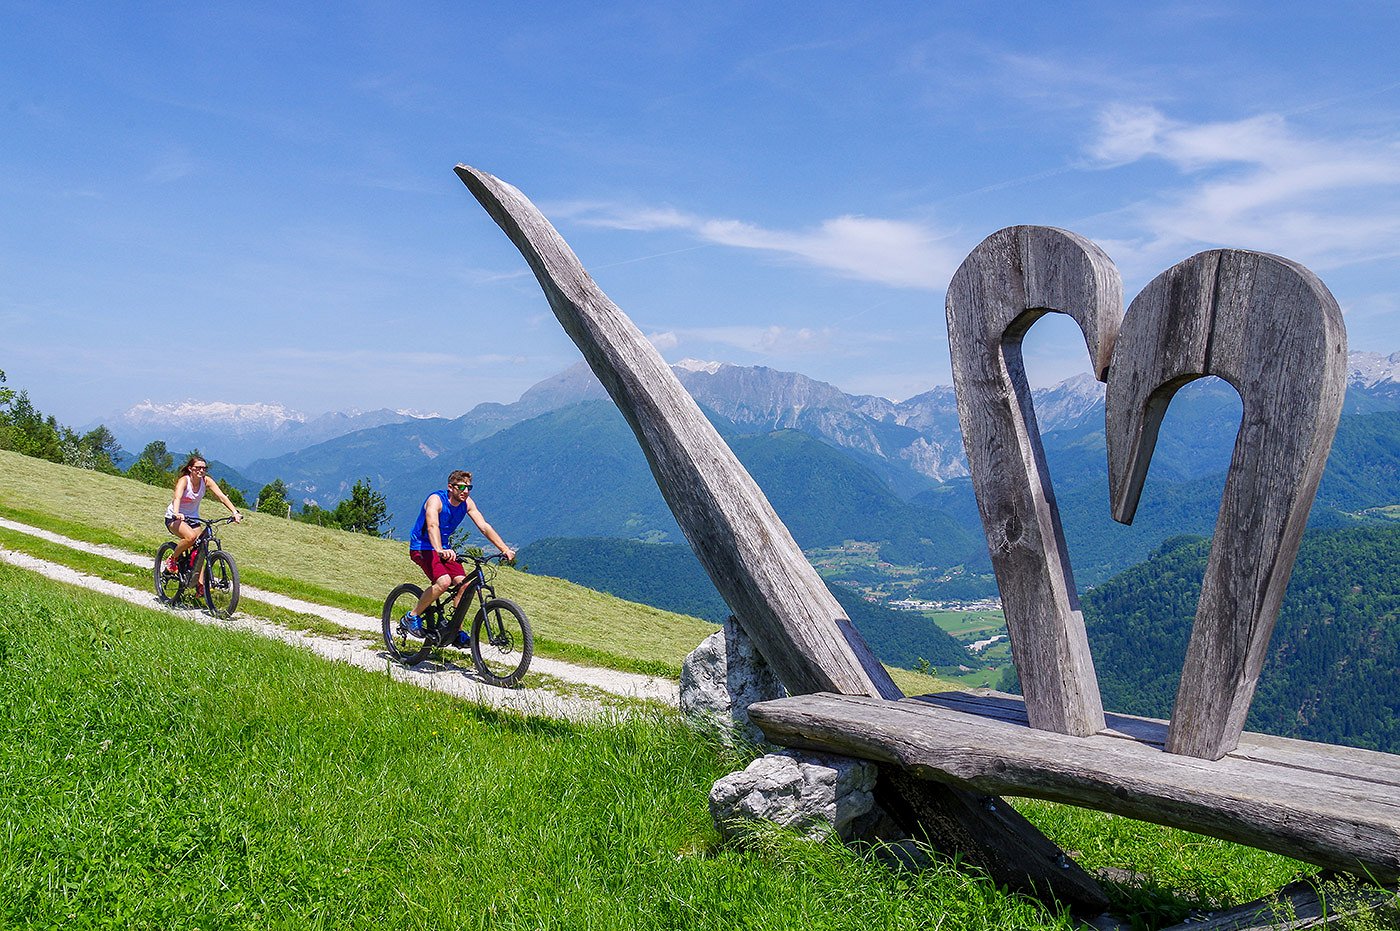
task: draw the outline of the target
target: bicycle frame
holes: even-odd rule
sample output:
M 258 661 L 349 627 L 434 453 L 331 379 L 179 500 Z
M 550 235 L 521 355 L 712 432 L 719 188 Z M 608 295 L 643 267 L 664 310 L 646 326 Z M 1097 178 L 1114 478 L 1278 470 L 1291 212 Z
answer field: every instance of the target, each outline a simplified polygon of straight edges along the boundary
M 461 629 L 471 612 L 474 601 L 483 610 L 487 601 L 496 597 L 494 587 L 485 575 L 484 568 L 486 561 L 500 557 L 483 557 L 467 556 L 474 562 L 474 568 L 461 583 L 451 585 L 435 602 L 441 608 L 443 617 L 449 617 L 448 606 L 460 591 L 465 587 L 470 589 L 451 611 L 449 622 L 438 630 L 438 636 L 444 641 Z
M 209 553 L 222 550 L 221 540 L 214 532 L 214 526 L 220 523 L 233 522 L 232 516 L 206 521 L 200 518 L 186 518 L 186 522 L 194 526 L 202 525 L 201 533 L 195 543 L 188 552 L 190 560 L 189 565 L 189 579 L 198 579 Z

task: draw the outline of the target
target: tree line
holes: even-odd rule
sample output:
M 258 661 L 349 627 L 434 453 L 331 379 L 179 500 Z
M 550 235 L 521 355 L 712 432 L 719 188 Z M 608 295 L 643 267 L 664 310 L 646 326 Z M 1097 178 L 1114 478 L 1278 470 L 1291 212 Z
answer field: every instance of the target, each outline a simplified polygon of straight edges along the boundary
M 0 449 L 79 468 L 131 478 L 156 487 L 173 488 L 176 476 L 175 456 L 160 439 L 149 442 L 125 471 L 117 465 L 123 450 L 113 433 L 102 424 L 82 435 L 35 408 L 26 390 L 9 389 L 5 373 L 0 369 Z M 287 485 L 279 478 L 264 486 L 250 509 L 311 524 L 379 536 L 387 536 L 390 516 L 384 495 L 372 488 L 367 477 L 354 483 L 350 496 L 329 510 L 308 502 L 297 511 L 289 499 Z M 248 510 L 250 505 L 241 489 L 230 483 L 219 483 L 230 499 L 239 509 Z M 197 449 L 188 454 L 201 455 Z

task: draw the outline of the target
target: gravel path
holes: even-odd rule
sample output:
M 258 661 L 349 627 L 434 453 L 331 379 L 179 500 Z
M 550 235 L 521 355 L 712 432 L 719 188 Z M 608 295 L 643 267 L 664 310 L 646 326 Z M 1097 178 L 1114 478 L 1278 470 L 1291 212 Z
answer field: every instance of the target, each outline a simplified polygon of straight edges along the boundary
M 391 661 L 384 650 L 356 641 L 290 630 L 262 619 L 245 615 L 222 621 L 196 609 L 176 609 L 161 605 L 150 590 L 137 590 L 0 546 L 0 560 L 69 584 L 81 586 L 141 606 L 171 613 L 200 623 L 252 632 L 307 649 L 321 656 L 374 671 L 386 671 L 396 679 L 494 707 L 508 708 L 526 713 L 577 719 L 608 713 L 606 704 L 570 692 L 570 683 L 630 699 L 649 699 L 675 707 L 678 703 L 678 686 L 673 680 L 574 664 L 538 657 L 532 659 L 530 674 L 541 673 L 564 684 L 556 690 L 545 687 L 503 689 L 489 686 L 476 679 L 474 669 L 427 661 L 411 670 Z M 380 634 L 381 620 L 245 586 L 241 586 L 241 598 L 321 618 L 350 629 Z M 67 547 L 131 565 L 149 567 L 154 558 L 110 546 L 84 542 L 2 518 L 0 526 Z

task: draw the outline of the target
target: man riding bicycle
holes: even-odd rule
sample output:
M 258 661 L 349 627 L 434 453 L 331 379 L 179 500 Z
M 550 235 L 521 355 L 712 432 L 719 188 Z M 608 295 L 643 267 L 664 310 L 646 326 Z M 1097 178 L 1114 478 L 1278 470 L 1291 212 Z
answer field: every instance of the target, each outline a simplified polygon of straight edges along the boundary
M 404 617 L 403 624 L 414 636 L 423 636 L 422 612 L 452 585 L 464 583 L 467 575 L 454 550 L 446 545 L 452 534 L 467 516 L 471 517 L 477 528 L 508 560 L 514 560 L 515 550 L 508 546 L 484 518 L 470 496 L 472 477 L 471 472 L 456 470 L 449 475 L 447 488 L 427 495 L 410 537 L 410 559 L 425 572 L 432 585 L 422 594 L 414 610 Z M 469 638 L 466 630 L 459 630 L 455 647 L 467 646 Z M 453 604 L 459 604 L 469 587 L 463 585 Z

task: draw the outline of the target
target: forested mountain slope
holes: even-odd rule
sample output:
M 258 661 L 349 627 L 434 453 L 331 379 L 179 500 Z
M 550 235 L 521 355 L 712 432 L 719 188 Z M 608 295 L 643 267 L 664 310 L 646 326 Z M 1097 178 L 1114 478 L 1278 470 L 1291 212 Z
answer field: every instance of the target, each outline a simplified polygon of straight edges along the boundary
M 1400 525 L 1381 525 L 1310 531 L 1305 535 L 1247 723 L 1249 729 L 1285 736 L 1400 752 L 1400 550 Z M 1162 718 L 1170 716 L 1211 543 L 1198 538 L 1178 537 L 1166 542 L 1148 561 L 1121 574 L 1083 597 L 1083 609 L 1106 708 Z
M 529 572 L 559 577 L 632 601 L 719 622 L 730 613 L 688 545 L 652 544 L 610 538 L 550 538 L 534 542 L 520 552 L 519 561 Z M 921 658 L 938 667 L 978 664 L 951 636 L 919 614 L 897 611 L 864 601 L 848 587 L 833 585 L 828 587 L 876 654 L 885 664 L 917 669 Z

